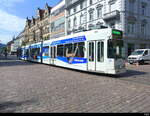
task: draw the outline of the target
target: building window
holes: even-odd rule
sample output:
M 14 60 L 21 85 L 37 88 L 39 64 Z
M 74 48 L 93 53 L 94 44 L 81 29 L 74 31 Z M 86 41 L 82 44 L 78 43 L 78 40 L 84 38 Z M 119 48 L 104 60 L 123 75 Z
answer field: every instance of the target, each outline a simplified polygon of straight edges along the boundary
M 91 6 L 93 4 L 93 0 L 90 0 L 89 3 Z
M 83 22 L 83 14 L 81 14 L 80 17 L 80 24 L 84 23 Z
M 141 31 L 142 35 L 145 35 L 146 25 L 147 24 L 142 23 L 141 26 Z
M 70 15 L 71 14 L 71 10 L 68 10 L 68 15 Z
M 129 5 L 129 11 L 132 12 L 134 11 L 134 1 L 132 0 L 130 0 Z
M 74 14 L 76 11 L 76 5 L 74 8 Z
M 91 8 L 89 11 L 89 19 L 91 22 L 94 18 L 94 9 Z
M 77 18 L 75 16 L 74 21 L 74 27 L 78 26 L 77 25 Z
M 134 33 L 135 24 L 133 23 L 128 23 L 127 29 L 127 33 L 132 34 Z
M 115 28 L 115 23 L 110 23 L 110 27 L 113 28 Z
M 68 20 L 68 28 L 72 27 L 71 26 L 71 20 Z
M 97 11 L 97 17 L 100 18 L 102 17 L 102 8 L 98 8 Z
M 141 10 L 141 14 L 144 15 L 145 15 L 146 6 L 143 4 L 142 4 L 141 8 L 142 6 Z
M 80 9 L 83 9 L 83 2 L 81 2 L 80 7 Z
M 115 3 L 111 3 L 110 5 L 109 3 L 109 11 L 111 12 L 115 10 L 116 8 L 116 7 Z
M 140 49 L 146 49 L 146 44 L 140 44 Z
M 89 24 L 88 26 L 89 30 L 91 30 L 95 28 L 96 27 L 92 24 Z
M 93 12 L 90 12 L 89 15 L 89 19 L 90 21 L 93 20 Z

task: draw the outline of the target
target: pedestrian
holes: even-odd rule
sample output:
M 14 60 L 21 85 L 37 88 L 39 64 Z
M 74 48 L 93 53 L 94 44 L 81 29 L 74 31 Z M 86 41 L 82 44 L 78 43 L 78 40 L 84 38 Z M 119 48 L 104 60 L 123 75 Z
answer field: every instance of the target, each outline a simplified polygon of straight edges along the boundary
M 5 56 L 5 59 L 7 59 L 7 47 L 5 50 L 5 54 L 4 52 Z
M 19 49 L 17 49 L 17 54 L 16 52 L 17 58 L 18 60 L 19 58 Z

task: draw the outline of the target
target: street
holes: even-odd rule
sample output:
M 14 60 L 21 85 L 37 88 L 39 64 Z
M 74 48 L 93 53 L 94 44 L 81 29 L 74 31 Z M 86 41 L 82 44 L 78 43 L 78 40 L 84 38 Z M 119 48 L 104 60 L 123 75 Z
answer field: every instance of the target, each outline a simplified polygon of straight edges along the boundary
M 99 112 L 104 113 L 111 112 L 115 113 L 116 112 L 122 113 L 127 112 L 150 112 L 150 64 L 146 64 L 138 66 L 134 65 L 127 65 L 127 73 L 115 77 L 106 75 L 89 73 L 76 71 L 53 66 L 35 63 L 17 60 L 14 56 L 9 56 L 8 59 L 0 58 L 0 112 L 36 112 Z

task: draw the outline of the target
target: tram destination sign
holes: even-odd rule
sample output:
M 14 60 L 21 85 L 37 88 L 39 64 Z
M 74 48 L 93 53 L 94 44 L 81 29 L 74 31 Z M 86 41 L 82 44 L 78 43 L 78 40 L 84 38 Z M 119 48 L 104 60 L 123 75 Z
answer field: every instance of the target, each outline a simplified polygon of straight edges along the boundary
M 112 38 L 115 39 L 122 39 L 123 38 L 122 35 L 123 37 L 123 32 L 119 30 L 113 29 L 112 32 Z

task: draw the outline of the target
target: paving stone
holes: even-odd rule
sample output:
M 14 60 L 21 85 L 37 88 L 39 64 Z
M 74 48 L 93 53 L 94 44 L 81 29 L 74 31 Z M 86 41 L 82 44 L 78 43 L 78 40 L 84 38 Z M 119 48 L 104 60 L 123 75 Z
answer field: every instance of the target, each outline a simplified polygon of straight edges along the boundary
M 7 58 L 9 59 L 0 58 L 0 105 L 0 112 L 34 112 L 100 112 L 104 113 L 109 112 L 150 112 L 150 65 L 141 65 L 137 67 L 133 65 L 127 65 L 128 73 L 124 74 L 119 77 L 110 77 L 98 74 L 92 74 L 70 70 L 63 68 L 29 62 L 17 60 L 13 55 Z

